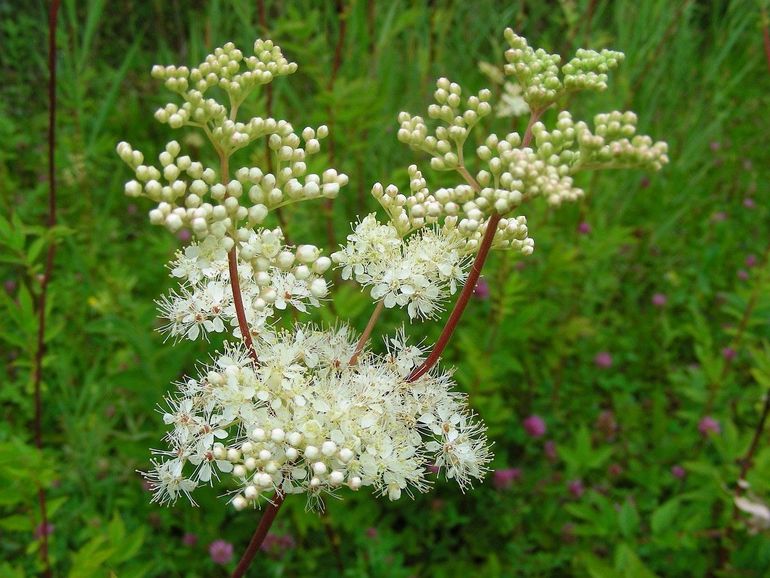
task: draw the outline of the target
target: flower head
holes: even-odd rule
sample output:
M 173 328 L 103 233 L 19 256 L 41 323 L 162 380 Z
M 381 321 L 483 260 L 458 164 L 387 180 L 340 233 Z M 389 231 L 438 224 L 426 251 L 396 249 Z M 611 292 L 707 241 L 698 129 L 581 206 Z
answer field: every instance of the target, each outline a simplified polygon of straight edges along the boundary
M 547 430 L 546 424 L 543 418 L 537 415 L 531 415 L 524 420 L 523 423 L 524 428 L 528 435 L 535 438 L 544 436 Z
M 719 422 L 711 416 L 705 416 L 698 422 L 698 430 L 702 436 L 707 437 L 714 435 L 718 435 L 721 431 L 721 427 Z
M 209 546 L 209 553 L 212 560 L 215 564 L 222 565 L 226 565 L 232 560 L 234 548 L 232 544 L 222 539 L 219 539 L 212 542 Z

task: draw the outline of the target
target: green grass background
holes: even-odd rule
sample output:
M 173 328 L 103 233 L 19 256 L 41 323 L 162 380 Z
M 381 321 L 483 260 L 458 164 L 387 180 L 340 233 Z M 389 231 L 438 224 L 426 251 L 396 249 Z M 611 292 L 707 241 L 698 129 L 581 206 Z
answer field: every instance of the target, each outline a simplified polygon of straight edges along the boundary
M 152 63 L 196 64 L 214 47 L 231 40 L 247 51 L 257 36 L 273 38 L 300 67 L 296 75 L 275 81 L 273 115 L 298 127 L 328 123 L 334 143 L 333 166 L 352 177 L 329 215 L 308 204 L 284 211 L 291 239 L 329 246 L 326 221 L 333 218 L 334 244 L 343 241 L 353 219 L 377 208 L 368 192 L 375 181 L 407 186 L 406 166 L 418 161 L 433 188 L 450 182 L 394 137 L 400 109 L 423 115 L 438 76 L 447 76 L 469 93 L 489 85 L 478 62 L 503 65 L 503 29 L 509 25 L 535 45 L 568 57 L 578 47 L 619 49 L 627 56 L 605 93 L 575 97 L 569 107 L 579 119 L 612 109 L 632 109 L 639 114 L 640 131 L 669 142 L 671 164 L 658 174 L 623 171 L 593 175 L 581 182 L 588 194 L 581 202 L 555 210 L 538 203 L 525 208 L 537 251 L 529 258 L 494 253 L 485 272 L 491 297 L 473 301 L 445 356 L 495 442 L 495 468 L 521 468 L 522 479 L 508 489 L 496 489 L 491 479 L 464 495 L 451 483 L 439 482 L 431 493 L 392 503 L 361 494 L 330 502 L 324 517 L 303 512 L 304 500 L 288 500 L 273 531 L 292 536 L 296 547 L 260 554 L 251 571 L 253 576 L 482 577 L 770 576 L 770 534 L 749 531 L 746 515 L 733 516 L 732 498 L 740 465 L 756 429 L 770 380 L 770 278 L 768 274 L 770 75 L 763 48 L 767 3 L 753 1 L 603 0 L 519 1 L 265 1 L 266 31 L 260 24 L 256 1 L 63 1 L 57 33 L 58 115 L 57 171 L 61 228 L 46 234 L 47 2 L 14 0 L 0 4 L 0 294 L 0 349 L 3 368 L 0 396 L 0 578 L 38 575 L 36 483 L 46 487 L 52 524 L 51 555 L 56 577 L 225 576 L 229 568 L 214 565 L 206 549 L 214 539 L 226 539 L 241 553 L 256 523 L 256 514 L 231 512 L 213 490 L 201 492 L 201 508 L 152 506 L 139 476 L 164 429 L 156 407 L 167 388 L 213 350 L 204 343 L 173 346 L 158 335 L 153 301 L 170 284 L 164 264 L 183 242 L 146 221 L 148 207 L 122 195 L 129 173 L 113 151 L 117 141 L 127 140 L 150 156 L 178 134 L 155 122 L 151 114 L 171 96 L 148 75 Z M 32 445 L 33 401 L 30 370 L 35 353 L 36 311 L 45 246 L 54 236 L 59 244 L 50 289 L 44 380 L 44 451 Z M 338 317 L 362 329 L 372 306 L 355 286 L 342 285 L 318 320 L 332 322 Z M 763 434 L 748 479 L 754 500 L 770 502 L 770 452 Z M 545 419 L 549 431 L 541 440 L 527 437 L 520 422 L 534 412 Z M 441 324 L 406 325 L 415 339 L 435 340 Z M 706 414 L 720 421 L 721 433 L 705 439 L 696 426 Z M 484 130 L 522 130 L 526 120 L 492 119 Z M 392 331 L 406 321 L 400 313 L 389 310 L 377 330 Z M 260 95 L 243 108 L 245 114 L 265 114 L 265 98 Z M 345 21 L 340 66 L 333 79 L 334 53 Z M 598 368 L 593 357 L 604 350 L 612 356 L 611 368 Z M 567 488 L 576 479 L 586 488 L 578 499 Z M 665 308 L 650 303 L 655 292 L 667 295 Z M 683 481 L 670 474 L 673 465 L 685 467 Z M 730 363 L 722 355 L 727 346 L 738 352 Z M 183 543 L 185 532 L 197 535 L 195 546 Z M 555 443 L 556 456 L 546 456 L 546 441 Z M 579 223 L 590 224 L 590 234 L 579 234 Z

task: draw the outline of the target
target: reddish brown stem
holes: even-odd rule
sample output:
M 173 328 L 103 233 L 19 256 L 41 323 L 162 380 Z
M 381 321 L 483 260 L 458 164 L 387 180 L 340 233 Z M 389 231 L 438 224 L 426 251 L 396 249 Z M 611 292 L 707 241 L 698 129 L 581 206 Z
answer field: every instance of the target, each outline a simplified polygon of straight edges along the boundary
M 468 277 L 460 295 L 433 349 L 426 360 L 410 374 L 408 381 L 414 381 L 426 373 L 436 364 L 454 332 L 465 309 L 474 291 L 492 244 L 501 215 L 493 214 L 490 218 L 478 253 L 475 258 Z M 545 110 L 539 109 L 532 111 L 522 142 L 522 147 L 526 147 L 530 144 L 532 137 L 532 128 Z M 462 164 L 457 170 L 477 191 L 479 186 Z
M 474 260 L 468 278 L 456 303 L 433 349 L 426 360 L 410 374 L 408 381 L 414 381 L 429 371 L 437 362 L 450 339 L 472 295 L 478 281 L 482 268 L 490 250 L 501 216 L 495 214 L 490 217 L 479 251 Z
M 259 524 L 252 537 L 246 550 L 240 560 L 236 568 L 232 574 L 232 578 L 242 578 L 265 539 L 274 520 L 284 500 L 284 495 L 278 492 L 266 508 L 260 520 Z
M 49 232 L 56 224 L 56 183 L 55 176 L 56 98 L 56 35 L 58 12 L 60 5 L 60 0 L 52 0 L 49 12 L 49 52 L 48 57 L 49 77 L 48 97 L 49 101 L 48 148 L 48 173 L 49 185 L 47 227 Z M 38 326 L 36 348 L 33 370 L 35 416 L 34 417 L 34 436 L 36 448 L 42 449 L 42 370 L 45 347 L 47 288 L 53 273 L 54 260 L 56 245 L 54 238 L 50 238 L 47 250 L 44 272 L 42 277 L 38 302 Z M 50 565 L 48 540 L 49 528 L 45 489 L 38 487 L 38 503 L 41 517 L 40 532 L 41 543 L 40 556 L 43 566 L 43 576 L 50 578 L 52 574 Z
M 740 460 L 741 466 L 739 480 L 745 480 L 747 475 L 753 464 L 753 459 L 759 445 L 760 440 L 764 431 L 770 409 L 770 395 L 766 394 L 761 416 L 756 428 L 749 448 L 745 456 Z M 740 496 L 742 492 L 741 484 L 737 484 L 735 495 Z M 737 516 L 737 507 L 734 516 Z
M 365 329 L 357 343 L 354 353 L 349 362 L 349 365 L 355 365 L 361 352 L 369 338 L 378 319 L 384 307 L 384 301 L 379 301 L 372 314 Z
M 255 362 L 259 361 L 253 345 L 253 341 L 249 327 L 246 318 L 239 282 L 236 248 L 234 246 L 228 254 L 229 273 L 230 277 L 234 304 L 238 323 L 242 338 L 247 347 L 249 354 Z

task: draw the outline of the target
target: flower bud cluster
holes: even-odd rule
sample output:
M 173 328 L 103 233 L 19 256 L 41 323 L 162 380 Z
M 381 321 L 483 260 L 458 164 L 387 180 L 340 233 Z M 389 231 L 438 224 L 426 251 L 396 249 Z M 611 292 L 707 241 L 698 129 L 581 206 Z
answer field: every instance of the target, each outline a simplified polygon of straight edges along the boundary
M 453 391 L 454 385 L 449 375 L 432 372 L 409 384 L 405 379 L 422 358 L 422 352 L 399 336 L 389 342 L 388 355 L 380 357 L 364 350 L 355 366 L 348 363 L 355 350 L 356 336 L 346 327 L 325 331 L 301 325 L 290 331 L 262 334 L 255 344 L 260 363 L 258 367 L 243 349 L 228 346 L 211 367 L 204 367 L 198 377 L 179 384 L 175 396 L 168 398 L 164 422 L 174 428 L 165 436 L 170 448 L 156 452 L 159 458 L 147 476 L 153 486 L 155 502 L 172 503 L 181 495 L 190 498 L 194 488 L 228 476 L 235 489 L 229 502 L 238 510 L 255 505 L 278 489 L 285 494 L 307 493 L 310 507 L 319 507 L 319 494 L 368 487 L 394 501 L 412 490 L 427 491 L 427 466 L 435 464 L 464 489 L 484 475 L 490 455 L 483 427 L 465 406 L 463 396 Z
M 404 240 L 392 224 L 381 225 L 371 213 L 355 227 L 354 233 L 348 236 L 348 244 L 332 255 L 332 259 L 342 270 L 342 279 L 354 279 L 364 287 L 371 287 L 371 297 L 378 301 L 382 300 L 386 308 L 406 307 L 411 320 L 433 318 L 442 310 L 441 303 L 457 290 L 458 284 L 466 278 L 468 261 L 465 251 L 465 240 L 455 231 L 445 232 L 439 229 L 426 228 Z
M 477 175 L 478 182 L 483 187 L 478 198 L 474 201 L 478 206 L 483 198 L 483 207 L 493 209 L 498 213 L 504 214 L 519 206 L 523 202 L 538 197 L 544 197 L 550 205 L 557 206 L 566 201 L 573 201 L 583 196 L 583 191 L 575 187 L 566 167 L 559 164 L 552 165 L 546 162 L 531 148 L 520 148 L 521 140 L 517 133 L 510 133 L 502 140 L 495 134 L 490 134 L 483 145 L 477 148 L 477 157 L 487 165 L 488 170 L 482 170 Z
M 621 52 L 604 49 L 600 52 L 581 48 L 576 51 L 576 56 L 562 67 L 563 81 L 565 89 L 573 91 L 586 90 L 592 90 L 603 91 L 607 89 L 608 71 L 615 69 L 624 60 L 625 55 Z
M 400 128 L 397 134 L 399 140 L 415 149 L 424 151 L 432 155 L 431 166 L 436 170 L 452 170 L 462 165 L 462 146 L 474 126 L 484 117 L 491 113 L 491 106 L 488 102 L 492 93 L 487 89 L 481 90 L 478 95 L 467 98 L 462 109 L 461 87 L 445 78 L 440 78 L 437 82 L 437 89 L 434 94 L 435 102 L 428 107 L 429 118 L 441 121 L 443 124 L 438 126 L 433 134 L 429 134 L 429 130 L 423 118 L 419 116 L 412 116 L 406 112 L 401 112 L 398 117 Z
M 285 246 L 282 232 L 278 228 L 274 230 L 259 229 L 251 232 L 247 239 L 237 243 L 238 273 L 245 313 L 251 329 L 255 334 L 262 330 L 269 318 L 290 306 L 299 311 L 306 312 L 308 306 L 318 307 L 321 301 L 328 293 L 327 281 L 322 277 L 331 267 L 332 261 L 313 245 L 301 245 L 295 248 Z M 240 335 L 230 282 L 226 241 L 211 236 L 199 243 L 194 242 L 182 251 L 178 251 L 170 266 L 171 276 L 180 280 L 180 288 L 171 292 L 158 301 L 160 315 L 167 323 L 160 329 L 173 339 L 185 338 L 192 340 L 225 331 L 226 326 L 232 327 L 235 335 Z
M 515 76 L 524 91 L 523 97 L 533 110 L 543 110 L 558 100 L 565 91 L 595 90 L 600 91 L 606 90 L 609 71 L 615 69 L 624 58 L 624 53 L 605 49 L 600 52 L 584 49 L 578 49 L 574 58 L 559 68 L 561 57 L 547 52 L 542 49 L 535 50 L 527 44 L 526 39 L 514 33 L 509 27 L 505 32 L 505 37 L 511 48 L 504 53 L 508 63 L 504 68 L 506 74 Z
M 160 122 L 167 123 L 174 129 L 189 124 L 201 126 L 209 122 L 220 124 L 227 116 L 227 109 L 212 99 L 204 99 L 203 96 L 208 89 L 217 86 L 229 94 L 231 106 L 236 107 L 246 98 L 254 87 L 271 82 L 274 78 L 291 74 L 297 70 L 297 65 L 283 57 L 281 50 L 269 40 L 258 39 L 254 45 L 254 55 L 245 58 L 242 52 L 231 42 L 217 48 L 203 62 L 194 68 L 154 65 L 151 72 L 153 77 L 162 80 L 167 88 L 180 94 L 186 101 L 181 108 L 172 103 L 156 111 L 156 117 Z M 247 70 L 241 71 L 241 63 L 245 63 Z
M 448 235 L 458 234 L 466 241 L 461 253 L 470 254 L 477 250 L 489 215 L 496 209 L 503 209 L 503 202 L 507 213 L 518 204 L 516 194 L 503 190 L 484 188 L 478 196 L 471 185 L 461 184 L 451 188 L 441 188 L 432 193 L 428 190 L 426 181 L 415 164 L 408 168 L 411 192 L 409 196 L 402 194 L 394 184 L 383 187 L 379 182 L 374 185 L 372 194 L 387 212 L 393 226 L 401 237 L 425 226 L 441 223 L 443 232 Z M 519 218 L 501 220 L 494 243 L 494 247 L 521 249 L 524 254 L 531 253 L 533 245 L 527 238 L 526 218 Z
M 512 29 L 506 28 L 504 35 L 510 47 L 505 53 L 507 63 L 504 68 L 506 74 L 515 76 L 523 91 L 523 97 L 532 110 L 545 108 L 558 98 L 563 88 L 559 75 L 559 66 L 561 59 L 560 55 L 551 54 L 542 49 L 535 50 L 529 46 L 526 39 L 514 33 Z
M 125 193 L 132 197 L 144 196 L 158 203 L 149 215 L 151 223 L 162 225 L 174 233 L 183 227 L 191 229 L 200 240 L 211 234 L 221 239 L 243 223 L 243 227 L 238 230 L 238 238 L 244 239 L 253 227 L 263 222 L 270 210 L 294 202 L 322 198 L 336 198 L 341 187 L 348 183 L 348 176 L 329 168 L 321 174 L 307 174 L 306 157 L 320 151 L 319 139 L 328 136 L 328 129 L 323 125 L 316 130 L 309 127 L 302 131 L 304 147 L 300 147 L 300 137 L 294 133 L 291 124 L 283 121 L 252 119 L 250 125 L 260 125 L 265 134 L 270 133 L 269 144 L 275 155 L 276 174 L 264 173 L 257 167 L 244 167 L 237 170 L 234 179 L 223 184 L 215 171 L 191 160 L 189 156 L 179 156 L 180 146 L 177 141 L 169 141 L 164 152 L 159 155 L 161 169 L 143 163 L 144 155 L 124 142 L 119 143 L 117 150 L 121 158 L 134 169 L 136 179 L 125 184 Z
M 242 123 L 235 120 L 239 105 L 254 87 L 296 71 L 296 64 L 286 61 L 279 48 L 270 41 L 256 40 L 253 56 L 245 57 L 231 42 L 215 50 L 197 67 L 154 66 L 152 76 L 163 80 L 168 88 L 179 93 L 186 100 L 182 106 L 171 103 L 156 111 L 156 119 L 176 128 L 186 125 L 202 128 L 224 162 L 236 151 L 265 136 L 274 159 L 274 174 L 264 173 L 259 167 L 244 167 L 236 171 L 235 178 L 231 180 L 185 155 L 180 157 L 180 143 L 171 140 L 159 157 L 160 167 L 144 164 L 144 155 L 123 141 L 117 147 L 118 154 L 135 172 L 136 178 L 125 185 L 125 192 L 130 196 L 146 196 L 158 204 L 150 213 L 151 223 L 163 225 L 174 233 L 183 227 L 192 230 L 200 240 L 212 235 L 219 239 L 246 240 L 252 228 L 263 222 L 270 210 L 293 202 L 321 198 L 334 199 L 348 182 L 347 176 L 329 168 L 319 174 L 307 174 L 307 158 L 320 152 L 320 141 L 328 136 L 328 127 L 306 128 L 296 135 L 291 124 L 283 120 L 256 117 Z M 214 100 L 204 98 L 204 92 L 215 85 L 222 89 L 229 95 L 230 109 Z M 247 70 L 241 70 L 243 62 Z
M 538 149 L 538 157 L 564 174 L 573 174 L 580 170 L 612 168 L 639 168 L 659 171 L 668 161 L 666 142 L 653 142 L 649 136 L 636 134 L 637 116 L 632 112 L 617 112 L 595 115 L 593 132 L 583 120 L 575 123 L 569 111 L 563 111 L 559 114 L 555 129 L 549 132 L 543 123 L 536 123 L 532 129 Z

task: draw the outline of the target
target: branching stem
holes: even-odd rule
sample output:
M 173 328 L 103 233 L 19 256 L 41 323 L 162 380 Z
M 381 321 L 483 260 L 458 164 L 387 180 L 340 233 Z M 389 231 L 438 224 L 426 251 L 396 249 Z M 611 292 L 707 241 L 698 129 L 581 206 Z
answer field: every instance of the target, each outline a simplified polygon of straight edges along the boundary
M 354 353 L 349 362 L 349 365 L 355 365 L 358 359 L 358 357 L 370 337 L 374 327 L 384 308 L 384 300 L 380 300 L 372 313 L 364 331 L 361 336 L 356 346 Z

